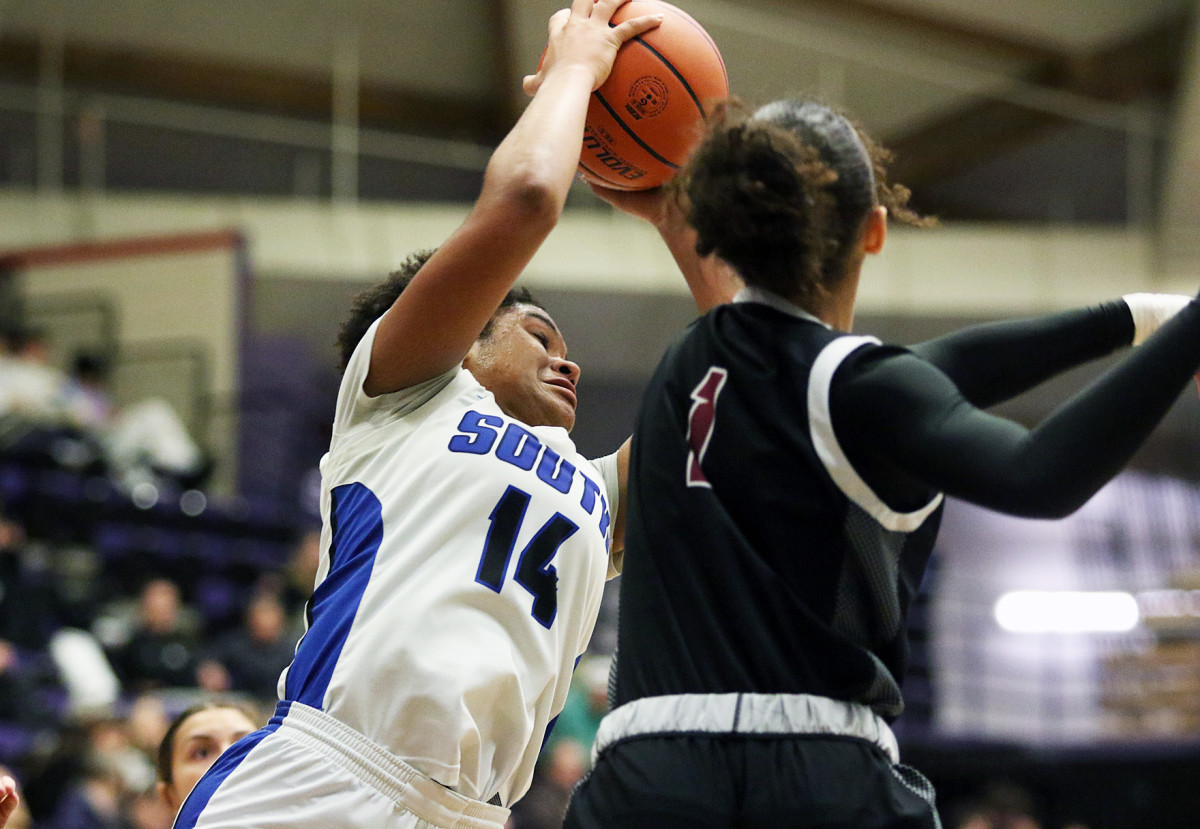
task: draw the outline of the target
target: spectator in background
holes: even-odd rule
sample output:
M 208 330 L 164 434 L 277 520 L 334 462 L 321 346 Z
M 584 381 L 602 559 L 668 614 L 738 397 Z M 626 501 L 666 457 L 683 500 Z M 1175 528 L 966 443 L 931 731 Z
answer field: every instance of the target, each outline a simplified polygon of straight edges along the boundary
M 19 547 L 23 542 L 25 537 L 23 528 L 20 523 L 6 517 L 0 504 L 0 551 L 7 551 Z
M 1033 798 L 1025 788 L 1006 782 L 995 782 L 990 785 L 979 799 L 961 807 L 953 818 L 952 829 L 1042 829 L 1042 823 L 1037 817 Z
M 284 606 L 276 593 L 266 590 L 259 590 L 246 608 L 243 626 L 222 638 L 209 652 L 200 667 L 200 684 L 205 690 L 215 692 L 234 691 L 246 693 L 256 699 L 273 702 L 276 697 L 279 677 L 294 657 L 296 636 L 291 635 Z
M 590 655 L 582 659 L 572 678 L 572 683 L 565 706 L 547 740 L 548 749 L 565 740 L 573 741 L 584 749 L 587 767 L 590 767 L 590 753 L 600 722 L 608 710 L 608 677 L 612 661 L 610 657 Z
M 142 481 L 173 481 L 183 488 L 194 488 L 203 485 L 212 470 L 212 462 L 199 447 L 176 410 L 162 397 L 148 397 L 122 407 L 116 406 L 111 389 L 112 357 L 99 351 L 81 351 L 74 354 L 70 373 L 61 388 L 59 406 L 67 419 L 99 440 L 106 462 L 113 477 L 128 488 Z
M 197 636 L 183 618 L 181 612 L 182 601 L 180 587 L 167 578 L 154 578 L 147 582 L 140 594 L 138 621 L 127 643 L 112 652 L 112 660 L 119 676 L 127 691 L 141 691 L 174 687 L 191 687 L 195 685 L 200 646 Z
M 98 351 L 79 351 L 73 357 L 70 371 L 62 390 L 62 404 L 72 422 L 83 429 L 102 430 L 111 422 L 115 409 L 109 385 L 112 365 L 111 360 L 106 354 Z
M 319 525 L 307 528 L 298 539 L 284 571 L 280 591 L 289 619 L 299 623 L 302 630 L 305 608 L 312 595 L 320 561 L 320 542 L 321 532 Z
M 70 787 L 58 804 L 50 821 L 54 829 L 130 829 L 123 816 L 123 799 L 126 791 L 120 771 L 112 758 L 102 755 L 92 755 L 85 759 L 83 779 Z
M 23 425 L 60 422 L 61 418 L 60 399 L 66 376 L 49 365 L 49 350 L 45 332 L 40 329 L 10 325 L 0 336 L 0 416 Z
M 559 739 L 552 745 L 548 745 L 539 757 L 537 774 L 529 791 L 524 798 L 514 804 L 506 829 L 560 829 L 572 791 L 585 774 L 590 764 L 589 751 L 577 739 Z

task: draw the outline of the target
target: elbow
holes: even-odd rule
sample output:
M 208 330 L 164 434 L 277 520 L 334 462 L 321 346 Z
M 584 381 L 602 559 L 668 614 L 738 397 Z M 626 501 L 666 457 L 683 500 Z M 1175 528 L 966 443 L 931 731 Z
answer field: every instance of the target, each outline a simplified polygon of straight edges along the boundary
M 1013 490 L 1012 495 L 1005 504 L 996 506 L 1002 511 L 1021 518 L 1045 520 L 1058 520 L 1072 515 L 1089 500 L 1094 491 L 1082 491 L 1064 484 L 1055 483 L 1042 486 L 1022 486 Z
M 538 170 L 530 168 L 525 170 L 513 172 L 488 187 L 491 198 L 505 217 L 515 226 L 527 231 L 549 233 L 558 223 L 564 208 L 569 182 L 565 188 Z

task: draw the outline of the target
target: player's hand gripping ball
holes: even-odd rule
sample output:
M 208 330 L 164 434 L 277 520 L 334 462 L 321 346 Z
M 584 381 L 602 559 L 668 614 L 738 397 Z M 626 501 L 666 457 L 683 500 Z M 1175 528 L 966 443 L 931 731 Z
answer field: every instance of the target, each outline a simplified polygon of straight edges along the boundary
M 597 185 L 622 190 L 645 190 L 663 185 L 681 167 L 703 134 L 705 118 L 714 103 L 728 97 L 728 81 L 723 60 L 712 38 L 690 15 L 662 0 L 632 0 L 616 11 L 611 24 L 646 15 L 663 14 L 661 25 L 621 45 L 609 78 L 590 96 L 579 167 L 583 178 Z

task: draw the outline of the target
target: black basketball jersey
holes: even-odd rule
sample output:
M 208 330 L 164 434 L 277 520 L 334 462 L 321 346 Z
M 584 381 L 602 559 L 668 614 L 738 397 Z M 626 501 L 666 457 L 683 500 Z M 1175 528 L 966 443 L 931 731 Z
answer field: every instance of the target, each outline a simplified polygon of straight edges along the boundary
M 910 492 L 889 492 L 890 505 L 883 503 L 858 475 L 838 444 L 829 416 L 829 389 L 833 374 L 847 357 L 887 346 L 838 332 L 779 303 L 752 302 L 722 305 L 696 321 L 663 358 L 645 393 L 633 440 L 627 504 L 626 553 L 620 595 L 619 642 L 614 704 L 662 694 L 750 692 L 814 694 L 868 705 L 888 719 L 903 710 L 899 687 L 908 660 L 904 616 L 925 570 L 940 520 L 941 495 L 914 483 Z

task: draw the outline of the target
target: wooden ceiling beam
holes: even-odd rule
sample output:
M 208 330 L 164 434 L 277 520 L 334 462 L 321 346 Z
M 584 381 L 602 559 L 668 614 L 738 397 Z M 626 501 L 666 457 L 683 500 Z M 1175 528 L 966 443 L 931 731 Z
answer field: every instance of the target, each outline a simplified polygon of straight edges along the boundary
M 897 155 L 892 170 L 895 179 L 913 187 L 921 187 L 960 173 L 982 162 L 1019 147 L 1072 123 L 1068 118 L 1007 101 L 981 98 L 969 105 L 935 119 L 906 134 L 883 137 Z M 1189 15 L 1171 18 L 1138 35 L 1083 57 L 1063 55 L 1038 63 L 1019 79 L 1024 83 L 1113 104 L 1124 104 L 1145 99 L 1167 101 L 1179 85 L 1179 65 L 1187 40 Z
M 988 31 L 947 19 L 943 16 L 901 9 L 871 0 L 775 0 L 774 5 L 781 12 L 793 17 L 807 9 L 835 14 L 852 22 L 857 20 L 883 26 L 889 29 L 902 31 L 945 44 L 1002 59 L 1030 62 L 1041 62 L 1060 57 L 1060 52 L 1024 39 L 994 31 Z

